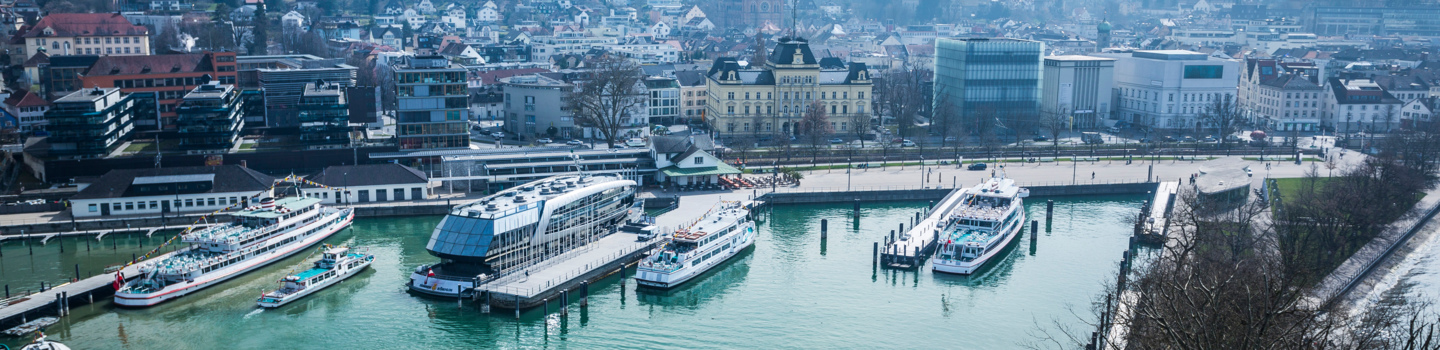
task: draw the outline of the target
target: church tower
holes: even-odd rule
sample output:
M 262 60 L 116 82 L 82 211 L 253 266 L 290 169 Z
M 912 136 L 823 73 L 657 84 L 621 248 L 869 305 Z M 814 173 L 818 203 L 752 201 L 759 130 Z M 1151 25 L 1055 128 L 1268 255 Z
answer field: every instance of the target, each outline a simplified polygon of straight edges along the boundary
M 1107 21 L 1103 21 L 1097 25 L 1097 29 L 1096 52 L 1102 52 L 1105 48 L 1109 48 L 1111 44 L 1111 33 L 1112 25 Z

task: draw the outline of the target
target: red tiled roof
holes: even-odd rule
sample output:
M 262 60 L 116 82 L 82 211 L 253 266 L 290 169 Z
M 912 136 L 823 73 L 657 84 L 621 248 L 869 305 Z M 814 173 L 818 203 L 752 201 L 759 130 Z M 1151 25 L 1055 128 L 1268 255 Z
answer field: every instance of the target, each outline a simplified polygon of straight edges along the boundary
M 549 72 L 549 70 L 541 68 L 525 68 L 521 69 L 496 70 L 479 73 L 476 75 L 482 80 L 482 84 L 486 85 L 497 84 L 500 79 L 516 76 L 533 74 L 538 73 Z
M 4 101 L 4 103 L 15 107 L 25 107 L 48 106 L 52 104 L 33 92 L 28 91 L 24 91 L 23 95 L 18 93 L 13 95 L 8 99 Z
M 149 35 L 146 27 L 131 24 L 123 15 L 114 13 L 58 13 L 48 15 L 37 22 L 33 29 L 25 33 L 25 37 L 72 37 L 76 36 Z M 53 31 L 52 35 L 44 34 L 47 28 Z
M 136 56 L 101 56 L 84 75 L 89 76 L 120 75 L 147 74 L 160 74 L 186 72 L 208 72 L 212 70 L 204 53 L 195 54 L 179 54 Z

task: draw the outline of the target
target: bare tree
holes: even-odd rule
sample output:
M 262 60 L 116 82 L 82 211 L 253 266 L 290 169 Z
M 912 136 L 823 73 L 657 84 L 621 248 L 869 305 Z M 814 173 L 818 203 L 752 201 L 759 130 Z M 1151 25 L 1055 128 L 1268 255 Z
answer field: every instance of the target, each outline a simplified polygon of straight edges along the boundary
M 1070 127 L 1073 120 L 1068 107 L 1062 107 L 1060 110 L 1043 113 L 1040 120 L 1041 125 L 1049 131 L 1055 156 L 1058 157 L 1058 144 L 1061 132 Z
M 806 140 L 810 145 L 812 152 L 812 163 L 818 160 L 819 145 L 828 141 L 827 140 L 834 131 L 830 123 L 825 109 L 825 105 L 818 100 L 813 100 L 806 108 L 799 125 L 800 134 L 804 136 Z
M 978 136 L 981 146 L 985 148 L 987 153 L 993 156 L 994 149 L 999 146 L 1001 141 L 999 138 L 998 132 L 1004 127 L 999 118 L 1000 117 L 994 110 L 988 106 L 981 106 L 974 112 L 974 125 L 972 129 Z
M 916 118 L 926 100 L 924 93 L 923 85 L 930 75 L 930 71 L 905 65 L 898 69 L 884 74 L 874 85 L 876 108 L 881 110 L 882 114 L 892 117 L 897 127 L 899 137 L 911 136 L 911 130 L 916 124 Z
M 577 83 L 577 87 L 570 100 L 571 110 L 575 112 L 577 120 L 596 128 L 603 136 L 608 146 L 613 147 L 621 135 L 622 129 L 632 126 L 633 113 L 640 108 L 644 108 L 647 101 L 641 83 L 644 77 L 637 64 L 623 57 L 611 55 L 605 55 L 586 61 L 587 69 Z
M 870 130 L 872 120 L 872 116 L 867 113 L 851 113 L 848 117 L 848 121 L 850 125 L 850 129 L 849 131 L 855 139 L 860 140 L 860 147 L 863 148 L 866 135 Z
M 1202 122 L 1216 128 L 1222 146 L 1228 142 L 1226 136 L 1239 130 L 1239 128 L 1245 121 L 1244 115 L 1240 110 L 1232 95 L 1227 94 L 1223 96 L 1216 96 L 1210 104 L 1204 110 L 1200 116 Z

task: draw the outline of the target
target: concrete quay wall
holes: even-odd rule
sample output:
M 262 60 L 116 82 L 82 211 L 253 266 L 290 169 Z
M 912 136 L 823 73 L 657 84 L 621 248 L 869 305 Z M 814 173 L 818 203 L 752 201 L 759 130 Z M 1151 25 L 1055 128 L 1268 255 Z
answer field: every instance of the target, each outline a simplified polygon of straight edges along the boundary
M 876 190 L 864 191 L 808 192 L 776 192 L 764 194 L 759 198 L 769 204 L 837 203 L 862 202 L 940 200 L 955 189 L 951 188 L 926 188 L 924 189 Z M 1027 187 L 1033 197 L 1130 194 L 1142 194 L 1155 191 L 1157 183 L 1145 182 L 1143 183 L 1094 184 L 1041 186 Z

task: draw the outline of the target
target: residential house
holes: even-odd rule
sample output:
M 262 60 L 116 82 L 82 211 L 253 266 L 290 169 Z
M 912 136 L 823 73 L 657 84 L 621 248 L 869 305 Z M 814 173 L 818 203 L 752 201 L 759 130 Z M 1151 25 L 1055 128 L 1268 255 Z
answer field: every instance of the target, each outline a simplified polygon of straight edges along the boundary
M 90 183 L 82 183 L 79 192 L 71 198 L 71 215 L 78 218 L 107 216 L 206 213 L 237 205 L 242 207 L 247 206 L 261 198 L 272 197 L 275 178 L 241 166 L 231 165 L 125 169 L 111 170 Z
M 23 35 L 25 39 L 25 57 L 32 57 L 43 48 L 51 55 L 149 55 L 149 33 L 146 27 L 132 24 L 120 13 L 57 13 L 45 16 Z

